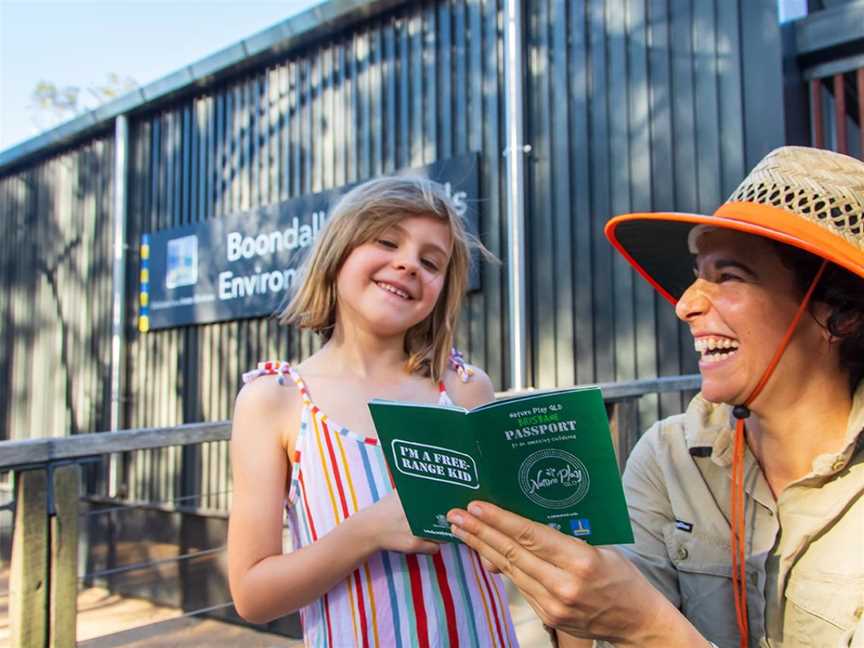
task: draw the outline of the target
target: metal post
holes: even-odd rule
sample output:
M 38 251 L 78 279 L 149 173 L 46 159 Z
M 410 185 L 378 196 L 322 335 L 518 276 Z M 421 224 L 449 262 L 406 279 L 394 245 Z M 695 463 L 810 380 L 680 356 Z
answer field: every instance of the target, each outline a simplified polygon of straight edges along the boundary
M 510 317 L 509 346 L 510 364 L 508 389 L 523 389 L 526 385 L 526 298 L 525 275 L 524 180 L 524 155 L 530 151 L 530 146 L 524 145 L 523 136 L 522 5 L 521 0 L 506 0 L 504 22 L 504 42 L 506 143 L 504 154 L 506 159 L 507 233 L 508 292 Z
M 122 405 L 124 389 L 125 361 L 125 322 L 126 242 L 127 207 L 128 143 L 128 123 L 126 115 L 118 115 L 115 120 L 115 150 L 113 228 L 114 254 L 113 265 L 113 292 L 111 363 L 111 399 L 110 422 L 111 431 L 122 427 Z M 113 454 L 110 459 L 109 476 L 109 495 L 116 496 L 120 486 L 120 465 L 121 455 Z

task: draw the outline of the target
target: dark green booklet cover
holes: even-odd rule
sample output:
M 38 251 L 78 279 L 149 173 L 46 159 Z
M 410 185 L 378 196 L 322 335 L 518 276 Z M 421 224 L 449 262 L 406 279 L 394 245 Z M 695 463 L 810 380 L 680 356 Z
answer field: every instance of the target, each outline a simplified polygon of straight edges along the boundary
M 453 540 L 445 514 L 454 507 L 463 508 L 474 499 L 487 501 L 596 545 L 634 542 L 601 391 L 596 386 L 530 394 L 495 401 L 469 411 L 459 407 L 372 400 L 369 405 L 382 448 L 413 533 L 418 536 L 441 541 Z

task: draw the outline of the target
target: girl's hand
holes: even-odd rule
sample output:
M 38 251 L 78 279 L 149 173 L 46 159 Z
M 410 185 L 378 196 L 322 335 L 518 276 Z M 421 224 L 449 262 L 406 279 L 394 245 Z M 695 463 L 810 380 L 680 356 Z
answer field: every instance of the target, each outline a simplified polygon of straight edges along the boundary
M 613 549 L 595 548 L 582 541 L 487 503 L 472 502 L 468 508 L 470 512 L 454 509 L 448 515 L 454 534 L 479 553 L 483 559 L 512 580 L 545 623 L 573 636 L 607 640 L 622 648 L 626 646 L 706 646 L 706 642 L 690 624 L 641 574 L 631 563 Z
M 357 525 L 358 531 L 365 542 L 370 543 L 371 553 L 384 550 L 405 553 L 419 553 L 432 554 L 437 553 L 440 548 L 439 544 L 418 538 L 411 533 L 409 525 L 397 493 L 393 491 L 371 506 L 351 516 L 348 520 Z

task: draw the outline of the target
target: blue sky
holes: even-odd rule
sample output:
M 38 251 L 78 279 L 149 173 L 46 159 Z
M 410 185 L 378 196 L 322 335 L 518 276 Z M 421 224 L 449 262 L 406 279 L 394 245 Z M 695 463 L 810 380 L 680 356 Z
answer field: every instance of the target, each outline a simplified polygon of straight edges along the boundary
M 316 4 L 322 0 L 52 0 L 0 0 L 0 151 L 38 134 L 33 111 L 29 109 L 33 89 L 41 79 L 60 86 L 92 86 L 104 84 L 110 72 L 131 77 L 141 84 L 150 82 Z M 50 120 L 43 114 L 41 125 L 51 125 Z

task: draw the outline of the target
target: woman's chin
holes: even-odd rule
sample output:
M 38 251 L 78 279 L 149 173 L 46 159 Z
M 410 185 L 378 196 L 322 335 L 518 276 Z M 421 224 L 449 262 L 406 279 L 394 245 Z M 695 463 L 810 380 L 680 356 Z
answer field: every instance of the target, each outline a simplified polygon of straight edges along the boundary
M 701 389 L 701 395 L 706 401 L 717 404 L 733 404 L 739 401 L 738 394 L 729 389 L 729 384 L 720 385 L 713 381 L 707 380 L 703 377 Z

